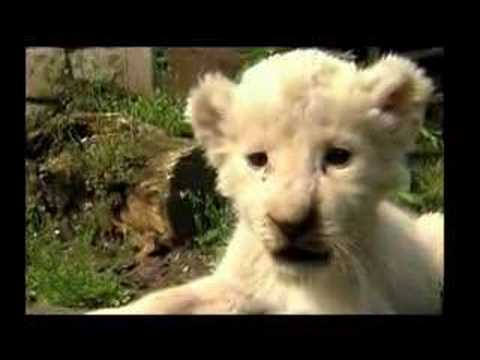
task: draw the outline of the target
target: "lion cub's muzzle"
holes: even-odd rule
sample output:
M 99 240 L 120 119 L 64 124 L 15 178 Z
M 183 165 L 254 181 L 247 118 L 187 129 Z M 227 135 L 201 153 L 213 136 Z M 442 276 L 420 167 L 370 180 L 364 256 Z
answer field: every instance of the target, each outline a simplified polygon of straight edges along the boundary
M 318 234 L 318 227 L 319 225 L 318 214 L 315 207 L 311 207 L 304 215 L 295 222 L 288 221 L 284 221 L 277 219 L 271 215 L 267 215 L 270 220 L 279 231 L 285 241 L 281 242 L 283 244 L 272 251 L 272 256 L 277 260 L 284 262 L 294 262 L 317 261 L 323 263 L 327 263 L 330 258 L 330 252 L 324 245 Z
M 317 212 L 314 207 L 311 207 L 309 211 L 305 215 L 298 219 L 294 222 L 286 220 L 278 219 L 273 216 L 269 214 L 267 215 L 271 221 L 279 230 L 286 239 L 291 243 L 298 242 L 301 237 L 307 233 L 313 230 L 317 225 Z

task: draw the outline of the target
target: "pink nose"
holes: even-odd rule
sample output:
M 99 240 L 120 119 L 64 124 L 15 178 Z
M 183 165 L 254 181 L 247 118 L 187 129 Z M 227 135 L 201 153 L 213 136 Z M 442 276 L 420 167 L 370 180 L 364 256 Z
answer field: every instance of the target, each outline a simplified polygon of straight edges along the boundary
M 304 234 L 311 230 L 315 226 L 316 222 L 317 215 L 315 207 L 310 207 L 309 210 L 304 213 L 304 215 L 294 221 L 276 218 L 269 214 L 268 215 L 271 221 L 275 224 L 288 240 L 294 241 Z

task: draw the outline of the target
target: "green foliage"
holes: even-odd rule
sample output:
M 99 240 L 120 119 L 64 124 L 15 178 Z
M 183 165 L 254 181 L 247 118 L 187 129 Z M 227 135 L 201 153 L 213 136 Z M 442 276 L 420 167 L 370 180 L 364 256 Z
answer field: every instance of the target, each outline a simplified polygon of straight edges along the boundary
M 195 236 L 193 240 L 194 245 L 207 250 L 213 247 L 225 245 L 232 232 L 235 219 L 235 214 L 230 204 L 223 198 L 216 194 L 207 194 L 200 192 L 186 192 L 185 197 L 191 207 L 194 217 Z
M 247 51 L 246 54 L 246 61 L 245 66 L 251 66 L 268 57 L 280 52 L 281 51 L 279 48 L 269 47 L 266 48 L 260 47 L 256 48 L 253 48 Z
M 103 184 L 123 182 L 132 183 L 138 175 L 136 165 L 145 161 L 143 151 L 138 145 L 138 138 L 127 133 L 113 137 L 106 137 L 100 142 L 91 144 L 88 146 L 82 146 L 72 143 L 67 147 L 69 151 L 75 158 L 84 178 L 90 181 L 95 190 L 100 190 L 99 187 Z
M 119 132 L 111 132 L 104 121 L 108 134 L 95 134 L 96 138 L 83 144 L 81 131 L 83 122 L 75 119 L 67 114 L 63 114 L 45 120 L 42 124 L 35 124 L 29 131 L 41 130 L 44 137 L 52 139 L 52 146 L 39 158 L 35 159 L 37 166 L 48 172 L 53 161 L 58 164 L 58 159 L 66 159 L 67 163 L 60 168 L 66 171 L 74 171 L 79 181 L 65 183 L 70 189 L 64 194 L 79 193 L 75 202 L 78 209 L 66 219 L 64 214 L 55 215 L 45 210 L 43 192 L 39 191 L 32 196 L 27 197 L 26 226 L 26 256 L 27 260 L 26 277 L 27 297 L 28 301 L 73 308 L 90 308 L 102 306 L 116 306 L 127 302 L 133 297 L 133 290 L 122 282 L 115 270 L 123 262 L 131 258 L 133 250 L 125 239 L 119 239 L 112 242 L 112 237 L 103 235 L 112 228 L 111 213 L 118 194 L 112 193 L 107 188 L 108 184 L 133 182 L 136 174 L 135 163 L 142 159 L 142 150 L 134 134 L 127 131 Z M 65 238 L 61 224 L 68 221 L 72 233 Z M 82 184 L 86 185 L 88 198 L 84 198 L 83 191 L 76 187 Z M 55 195 L 54 183 L 48 182 L 49 192 Z M 84 207 L 90 201 L 90 210 Z M 98 136 L 104 137 L 100 142 Z M 58 157 L 60 153 L 65 156 Z
M 404 205 L 405 205 L 420 213 L 434 211 L 443 211 L 444 201 L 444 194 L 443 190 L 444 174 L 443 159 L 437 160 L 424 160 L 419 162 L 413 170 L 413 179 L 410 191 L 404 191 L 396 194 L 397 200 Z
M 420 131 L 420 139 L 418 145 L 418 152 L 426 154 L 435 155 L 443 155 L 443 141 L 441 131 L 438 129 L 428 128 L 424 126 Z
M 116 112 L 124 114 L 136 120 L 142 121 L 159 127 L 165 130 L 169 135 L 176 136 L 186 136 L 191 137 L 193 133 L 190 124 L 184 121 L 183 115 L 185 106 L 185 100 L 179 98 L 175 98 L 162 91 L 157 91 L 153 98 L 127 94 L 111 83 L 101 80 L 85 83 L 76 82 L 70 85 L 67 92 L 67 112 L 78 111 L 112 113 Z
M 121 284 L 119 278 L 113 272 L 115 261 L 105 271 L 98 273 L 99 258 L 92 249 L 91 244 L 98 231 L 95 221 L 91 218 L 84 222 L 75 229 L 75 235 L 72 242 L 65 243 L 58 235 L 55 222 L 35 206 L 29 206 L 27 210 L 26 233 L 26 264 L 26 284 L 28 291 L 28 299 L 71 308 L 90 308 L 100 306 L 116 306 L 130 301 L 133 295 L 130 289 Z
M 160 89 L 167 79 L 169 71 L 170 71 L 168 61 L 166 57 L 165 52 L 163 48 L 153 48 L 154 69 L 155 79 L 155 83 Z
M 443 211 L 444 201 L 444 175 L 443 152 L 443 141 L 440 131 L 431 127 L 424 127 L 420 132 L 417 148 L 417 151 L 412 155 L 411 168 L 412 180 L 410 189 L 396 193 L 393 198 L 398 203 L 420 213 L 434 211 Z
M 140 119 L 148 123 L 162 128 L 166 130 L 168 134 L 175 136 L 192 136 L 193 134 L 190 124 L 184 121 L 183 115 L 185 104 L 182 100 L 176 100 L 163 93 L 157 93 L 156 98 L 150 99 L 139 97 L 124 109 L 131 117 Z

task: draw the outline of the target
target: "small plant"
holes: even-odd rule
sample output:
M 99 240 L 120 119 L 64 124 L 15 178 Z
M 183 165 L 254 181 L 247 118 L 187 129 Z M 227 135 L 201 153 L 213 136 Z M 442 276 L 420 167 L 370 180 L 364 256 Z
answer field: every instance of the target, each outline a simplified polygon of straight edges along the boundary
M 168 134 L 175 136 L 193 136 L 191 125 L 184 121 L 183 117 L 185 105 L 184 100 L 177 100 L 165 94 L 160 92 L 152 99 L 138 97 L 133 101 L 124 110 L 127 114 L 134 118 L 159 127 L 165 129 Z
M 269 48 L 257 47 L 259 48 L 254 48 L 248 51 L 246 55 L 247 55 L 246 60 L 246 66 L 251 66 L 256 63 L 262 60 L 279 52 L 279 49 L 275 48 Z
M 418 212 L 424 212 L 443 211 L 444 199 L 443 187 L 444 175 L 443 162 L 441 158 L 440 160 L 422 160 L 413 171 L 413 176 L 412 187 L 410 191 L 401 192 L 397 194 L 398 200 L 403 204 L 413 209 Z
M 162 91 L 157 91 L 153 98 L 147 98 L 142 96 L 130 95 L 119 89 L 112 83 L 99 80 L 98 81 L 82 83 L 76 82 L 70 85 L 67 92 L 66 108 L 67 112 L 79 111 L 84 112 L 121 113 L 136 120 L 144 122 L 162 128 L 170 135 L 192 137 L 192 132 L 191 125 L 184 121 L 183 117 L 185 105 L 185 99 L 175 98 Z
M 27 258 L 26 283 L 30 299 L 55 305 L 77 308 L 89 308 L 99 306 L 116 306 L 128 302 L 133 296 L 132 291 L 121 284 L 119 279 L 113 272 L 113 264 L 101 273 L 98 272 L 99 256 L 93 252 L 91 244 L 98 231 L 92 219 L 85 221 L 75 229 L 75 237 L 72 242 L 66 243 L 60 239 L 58 230 L 54 221 L 44 214 L 40 214 L 38 209 L 30 206 L 27 210 L 27 225 L 26 232 Z
M 185 199 L 190 205 L 194 215 L 194 224 L 195 236 L 192 243 L 202 249 L 210 249 L 214 247 L 225 245 L 231 234 L 235 218 L 234 212 L 229 203 L 224 199 L 218 195 L 211 194 L 207 194 L 200 192 L 186 192 Z
M 135 162 L 142 160 L 142 150 L 133 132 L 126 131 L 120 132 L 110 131 L 109 123 L 103 121 L 101 131 L 93 136 L 92 130 L 87 123 L 65 113 L 48 119 L 42 124 L 37 124 L 30 131 L 41 130 L 44 136 L 52 139 L 51 144 L 42 156 L 35 159 L 36 167 L 46 174 L 64 174 L 73 173 L 78 174 L 78 182 L 66 181 L 67 192 L 59 191 L 50 180 L 45 183 L 49 191 L 43 190 L 38 185 L 38 181 L 44 181 L 37 177 L 36 184 L 30 184 L 35 193 L 27 198 L 26 225 L 26 276 L 27 298 L 28 302 L 36 302 L 73 308 L 89 308 L 101 306 L 116 306 L 127 302 L 133 297 L 134 291 L 128 286 L 122 283 L 122 279 L 114 271 L 119 264 L 131 258 L 133 251 L 125 238 L 110 236 L 112 208 L 119 195 L 107 189 L 110 184 L 132 182 L 136 173 Z M 80 196 L 75 201 L 75 210 L 68 215 L 58 208 L 53 212 L 44 206 L 46 194 L 60 195 L 76 193 Z M 61 224 L 66 222 L 70 230 L 62 228 Z M 83 189 L 82 184 L 86 186 L 86 194 Z
M 168 61 L 166 57 L 165 50 L 162 48 L 153 48 L 154 69 L 155 77 L 155 84 L 159 85 L 164 84 L 168 76 L 169 70 L 169 65 Z
M 443 211 L 444 201 L 444 176 L 443 153 L 443 142 L 440 131 L 431 128 L 423 127 L 420 132 L 418 143 L 417 150 L 411 157 L 410 165 L 412 178 L 410 189 L 399 191 L 392 198 L 400 204 L 420 213 L 432 211 Z
M 419 148 L 419 152 L 422 152 L 428 154 L 441 155 L 443 152 L 443 141 L 441 131 L 437 129 L 433 129 L 425 127 L 422 127 L 420 133 Z

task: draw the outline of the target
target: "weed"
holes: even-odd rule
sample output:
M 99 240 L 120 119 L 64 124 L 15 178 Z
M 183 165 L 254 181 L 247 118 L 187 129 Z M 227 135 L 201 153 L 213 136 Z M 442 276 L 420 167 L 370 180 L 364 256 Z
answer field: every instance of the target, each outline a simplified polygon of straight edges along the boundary
M 80 111 L 88 112 L 121 113 L 129 117 L 164 129 L 169 135 L 191 137 L 192 135 L 191 125 L 184 121 L 183 116 L 185 105 L 185 99 L 175 98 L 166 93 L 161 91 L 157 91 L 154 97 L 150 98 L 136 95 L 130 95 L 119 89 L 115 85 L 111 83 L 99 81 L 95 81 L 90 83 L 82 83 L 76 82 L 70 86 L 67 93 L 69 94 L 66 108 L 67 112 Z
M 40 214 L 38 209 L 34 207 L 27 207 L 27 225 L 26 232 L 27 258 L 26 281 L 29 299 L 41 302 L 74 308 L 90 308 L 100 306 L 115 306 L 129 301 L 133 295 L 130 289 L 121 284 L 119 279 L 113 272 L 113 264 L 106 270 L 101 273 L 97 272 L 100 257 L 92 250 L 91 244 L 99 229 L 91 218 L 79 225 L 75 230 L 75 236 L 73 241 L 68 243 L 63 242 L 58 235 L 59 231 L 56 227 L 55 222 L 44 214 Z
M 432 211 L 443 211 L 444 201 L 444 176 L 443 153 L 443 142 L 440 131 L 431 128 L 423 127 L 420 133 L 417 150 L 410 158 L 411 182 L 409 189 L 400 191 L 393 195 L 393 200 L 400 204 L 420 213 Z
M 194 246 L 204 249 L 211 249 L 214 247 L 225 245 L 232 232 L 235 216 L 234 212 L 230 204 L 222 197 L 216 194 L 206 194 L 202 192 L 189 192 L 185 193 L 185 199 L 190 205 L 194 215 L 194 225 L 195 235 L 193 241 Z

